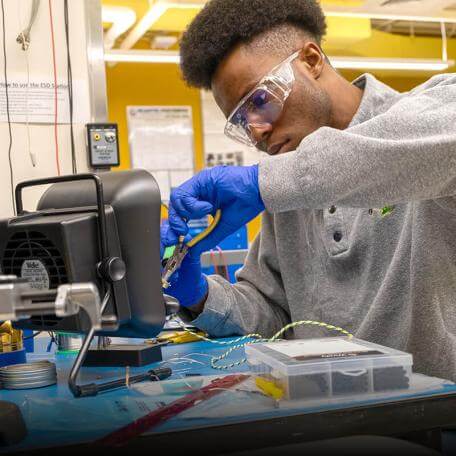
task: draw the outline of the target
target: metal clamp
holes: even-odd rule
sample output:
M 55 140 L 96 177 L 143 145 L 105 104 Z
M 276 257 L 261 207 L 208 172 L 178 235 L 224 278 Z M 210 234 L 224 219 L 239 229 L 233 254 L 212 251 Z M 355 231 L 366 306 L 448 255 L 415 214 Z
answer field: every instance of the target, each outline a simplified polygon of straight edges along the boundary
M 75 284 L 63 285 L 58 288 L 57 295 L 55 302 L 55 314 L 59 317 L 64 317 L 70 315 L 75 315 L 82 308 L 90 319 L 91 327 L 98 331 L 102 329 L 101 305 L 98 290 L 92 283 L 85 283 L 83 284 Z

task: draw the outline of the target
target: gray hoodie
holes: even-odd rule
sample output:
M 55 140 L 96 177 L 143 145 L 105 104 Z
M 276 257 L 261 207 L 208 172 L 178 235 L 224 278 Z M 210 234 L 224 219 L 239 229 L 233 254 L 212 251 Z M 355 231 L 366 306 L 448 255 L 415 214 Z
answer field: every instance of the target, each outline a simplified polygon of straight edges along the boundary
M 209 276 L 209 294 L 204 311 L 194 322 L 196 326 L 217 337 L 255 332 L 270 336 L 290 321 L 317 320 L 343 327 L 359 338 L 413 353 L 416 371 L 456 381 L 456 74 L 439 75 L 409 92 L 400 94 L 367 74 L 353 82 L 364 89 L 362 103 L 346 131 L 324 127 L 304 139 L 297 150 L 280 156 L 264 158 L 260 163 L 260 190 L 267 210 L 263 215 L 261 231 L 251 248 L 245 265 L 237 275 L 238 283 L 233 286 L 219 277 Z M 334 334 L 322 329 L 305 326 L 296 329 L 290 336 L 302 338 Z M 377 210 L 388 204 L 396 207 L 390 215 L 383 218 Z

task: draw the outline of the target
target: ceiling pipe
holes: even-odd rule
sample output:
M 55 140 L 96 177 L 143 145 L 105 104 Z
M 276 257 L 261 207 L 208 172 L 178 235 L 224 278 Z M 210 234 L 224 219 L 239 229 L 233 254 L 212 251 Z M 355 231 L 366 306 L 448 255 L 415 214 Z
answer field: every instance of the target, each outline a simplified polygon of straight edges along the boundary
M 325 16 L 334 17 L 359 18 L 363 18 L 379 20 L 404 21 L 439 23 L 456 23 L 456 17 L 442 17 L 420 16 L 394 14 L 372 13 L 343 12 L 335 11 L 325 11 Z
M 397 58 L 366 58 L 362 57 L 358 58 L 346 57 L 328 57 L 333 67 L 338 69 L 367 70 L 379 70 L 402 71 L 424 71 L 435 72 L 444 71 L 454 64 L 454 61 L 433 59 L 411 59 L 405 58 L 401 59 Z
M 129 63 L 163 63 L 180 64 L 180 56 L 178 52 L 172 51 L 159 51 L 137 50 L 116 50 L 118 49 L 105 52 L 105 62 L 112 63 L 118 63 L 122 62 Z
M 107 5 L 102 7 L 102 21 L 105 23 L 113 23 L 109 30 L 105 33 L 104 40 L 104 48 L 108 50 L 113 47 L 118 37 L 122 35 L 126 31 L 136 22 L 136 14 L 134 10 L 128 7 L 112 6 Z

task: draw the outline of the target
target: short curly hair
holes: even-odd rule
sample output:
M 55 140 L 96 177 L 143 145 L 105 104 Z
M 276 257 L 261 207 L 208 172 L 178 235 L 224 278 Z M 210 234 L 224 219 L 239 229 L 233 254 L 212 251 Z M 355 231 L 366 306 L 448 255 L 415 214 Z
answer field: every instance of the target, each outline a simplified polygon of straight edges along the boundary
M 320 44 L 322 39 L 326 32 L 326 23 L 324 14 L 317 0 L 210 0 L 192 22 L 183 36 L 181 42 L 181 69 L 185 80 L 189 85 L 210 90 L 213 77 L 220 63 L 236 45 L 242 43 L 249 44 L 257 37 L 282 26 L 292 26 L 310 36 Z

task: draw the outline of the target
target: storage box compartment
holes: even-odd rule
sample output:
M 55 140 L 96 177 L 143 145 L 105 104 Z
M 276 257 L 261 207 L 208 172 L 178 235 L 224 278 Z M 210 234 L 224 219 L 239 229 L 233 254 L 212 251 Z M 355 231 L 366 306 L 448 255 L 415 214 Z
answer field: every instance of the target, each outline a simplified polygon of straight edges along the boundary
M 256 375 L 269 381 L 282 390 L 285 399 L 304 399 L 322 397 L 335 397 L 372 394 L 387 391 L 408 389 L 413 363 L 413 355 L 354 338 L 340 337 L 318 339 L 310 339 L 253 344 L 246 347 L 246 355 L 251 371 Z

